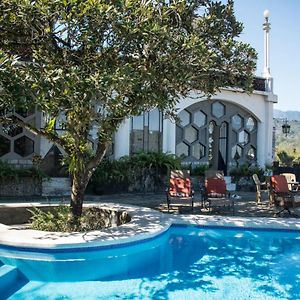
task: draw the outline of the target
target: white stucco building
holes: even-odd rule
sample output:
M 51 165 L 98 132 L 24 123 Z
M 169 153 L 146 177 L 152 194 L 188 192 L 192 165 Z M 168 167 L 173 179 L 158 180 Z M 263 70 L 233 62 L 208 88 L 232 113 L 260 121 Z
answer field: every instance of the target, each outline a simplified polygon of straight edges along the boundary
M 165 118 L 156 110 L 138 117 L 134 117 L 125 121 L 115 135 L 114 154 L 115 158 L 134 153 L 140 150 L 149 151 L 155 151 L 159 150 L 175 154 L 183 157 L 183 161 L 194 165 L 206 164 L 215 169 L 222 169 L 226 172 L 238 163 L 258 164 L 261 168 L 272 164 L 273 158 L 272 140 L 273 136 L 273 104 L 277 102 L 277 96 L 272 93 L 272 78 L 256 78 L 254 85 L 255 90 L 250 95 L 240 90 L 231 88 L 223 89 L 210 99 L 202 98 L 200 93 L 191 92 L 190 97 L 184 99 L 177 105 L 180 122 L 176 124 Z

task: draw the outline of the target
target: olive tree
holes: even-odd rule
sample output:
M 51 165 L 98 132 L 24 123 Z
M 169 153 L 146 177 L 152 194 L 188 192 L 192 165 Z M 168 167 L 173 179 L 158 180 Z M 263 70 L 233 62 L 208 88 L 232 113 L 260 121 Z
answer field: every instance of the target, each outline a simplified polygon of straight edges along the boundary
M 89 0 L 1 0 L 0 7 L 0 106 L 2 113 L 0 121 L 4 123 L 16 123 L 60 146 L 69 158 L 69 167 L 72 177 L 71 209 L 75 221 L 81 215 L 85 189 L 95 169 L 103 158 L 115 132 L 123 121 L 132 116 L 157 107 L 170 117 L 174 114 L 175 104 L 192 90 L 196 90 L 207 96 L 214 94 L 220 87 L 235 86 L 251 92 L 252 76 L 255 66 L 256 52 L 251 46 L 236 40 L 243 28 L 242 24 L 236 20 L 234 13 L 234 2 L 229 0 L 226 4 L 210 0 Z M 19 107 L 26 108 L 34 106 L 46 115 L 44 128 L 37 128 L 4 112 Z M 92 128 L 97 128 L 98 143 L 95 152 L 90 151 L 88 136 Z M 63 134 L 58 134 L 53 125 L 62 113 L 65 117 Z

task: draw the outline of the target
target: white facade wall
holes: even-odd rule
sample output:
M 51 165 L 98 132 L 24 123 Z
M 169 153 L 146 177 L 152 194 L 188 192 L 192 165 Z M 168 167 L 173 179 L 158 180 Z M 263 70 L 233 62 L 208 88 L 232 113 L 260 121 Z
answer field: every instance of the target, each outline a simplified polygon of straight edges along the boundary
M 116 159 L 118 159 L 123 156 L 129 155 L 130 145 L 130 128 L 131 124 L 130 119 L 126 119 L 120 126 L 116 133 L 115 132 L 114 157 Z
M 273 120 L 273 104 L 277 102 L 277 96 L 272 93 L 255 91 L 250 95 L 239 90 L 231 89 L 223 89 L 211 98 L 213 100 L 218 100 L 231 103 L 240 107 L 252 114 L 258 121 L 257 136 L 257 162 L 260 167 L 264 167 L 272 164 L 273 159 L 272 146 Z M 129 153 L 130 120 L 127 120 L 119 129 L 116 135 L 115 150 L 115 158 L 130 154 Z M 175 122 L 168 120 L 164 120 L 163 125 L 163 152 L 175 153 L 176 145 L 176 126 Z M 187 97 L 179 102 L 177 106 L 179 112 L 184 109 L 195 103 L 208 100 L 204 97 L 202 98 L 200 93 L 192 92 L 189 97 Z

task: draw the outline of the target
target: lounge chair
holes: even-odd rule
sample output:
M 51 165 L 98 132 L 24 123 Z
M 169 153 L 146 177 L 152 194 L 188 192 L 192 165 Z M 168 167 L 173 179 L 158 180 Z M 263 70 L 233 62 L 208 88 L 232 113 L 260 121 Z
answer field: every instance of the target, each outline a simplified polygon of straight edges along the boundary
M 257 204 L 261 203 L 262 199 L 262 197 L 261 192 L 265 192 L 269 193 L 268 185 L 267 182 L 261 182 L 257 174 L 253 174 L 252 177 L 255 183 L 256 187 L 256 202 Z
M 294 193 L 289 190 L 288 183 L 285 176 L 283 175 L 272 175 L 270 179 L 272 196 L 274 203 L 274 205 L 282 208 L 281 210 L 276 213 L 276 215 L 278 215 L 286 210 L 287 210 L 290 215 L 291 213 L 290 208 L 294 208 L 299 207 L 300 203 L 299 201 L 300 199 L 295 198 L 295 197 Z
M 298 192 L 299 190 L 299 182 L 297 182 L 296 177 L 296 175 L 292 173 L 281 173 L 283 174 L 279 174 L 285 176 L 286 179 L 288 183 L 289 190 L 293 192 Z
M 224 172 L 221 170 L 213 170 L 209 169 L 211 170 L 206 170 L 205 173 L 205 179 L 212 178 L 219 178 L 224 179 Z
M 210 211 L 212 207 L 228 207 L 230 210 L 231 208 L 234 214 L 234 200 L 230 197 L 230 193 L 226 190 L 226 183 L 224 179 L 225 178 L 212 177 L 205 179 L 205 181 L 204 202 L 206 207 L 206 203 L 208 204 L 207 206 Z
M 167 202 L 168 212 L 171 204 L 178 204 L 176 205 L 188 204 L 191 206 L 191 210 L 193 210 L 194 200 L 194 192 L 192 188 L 189 171 L 185 170 L 172 170 L 170 176 L 169 185 L 167 189 L 166 190 L 167 198 Z

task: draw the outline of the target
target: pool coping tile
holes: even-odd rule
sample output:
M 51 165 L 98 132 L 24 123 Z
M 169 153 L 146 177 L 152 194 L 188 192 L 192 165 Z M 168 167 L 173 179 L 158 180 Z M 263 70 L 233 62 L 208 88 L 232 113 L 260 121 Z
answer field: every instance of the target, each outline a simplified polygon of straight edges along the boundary
M 294 230 L 300 231 L 300 219 L 271 218 L 263 217 L 259 218 L 249 217 L 219 216 L 213 215 L 209 216 L 205 215 L 178 215 L 164 214 L 149 208 L 126 205 L 119 205 L 112 203 L 100 204 L 86 204 L 86 206 L 97 206 L 104 208 L 115 210 L 127 211 L 131 217 L 131 221 L 120 226 L 107 228 L 101 230 L 86 232 L 60 233 L 62 232 L 47 232 L 35 230 L 15 228 L 11 226 L 0 224 L 0 245 L 27 248 L 56 249 L 75 248 L 98 247 L 129 243 L 146 239 L 152 238 L 168 230 L 172 224 L 222 227 L 251 228 L 257 229 Z M 28 207 L 29 203 L 23 204 L 18 203 L 18 206 L 23 205 Z M 35 206 L 32 202 L 31 206 Z

